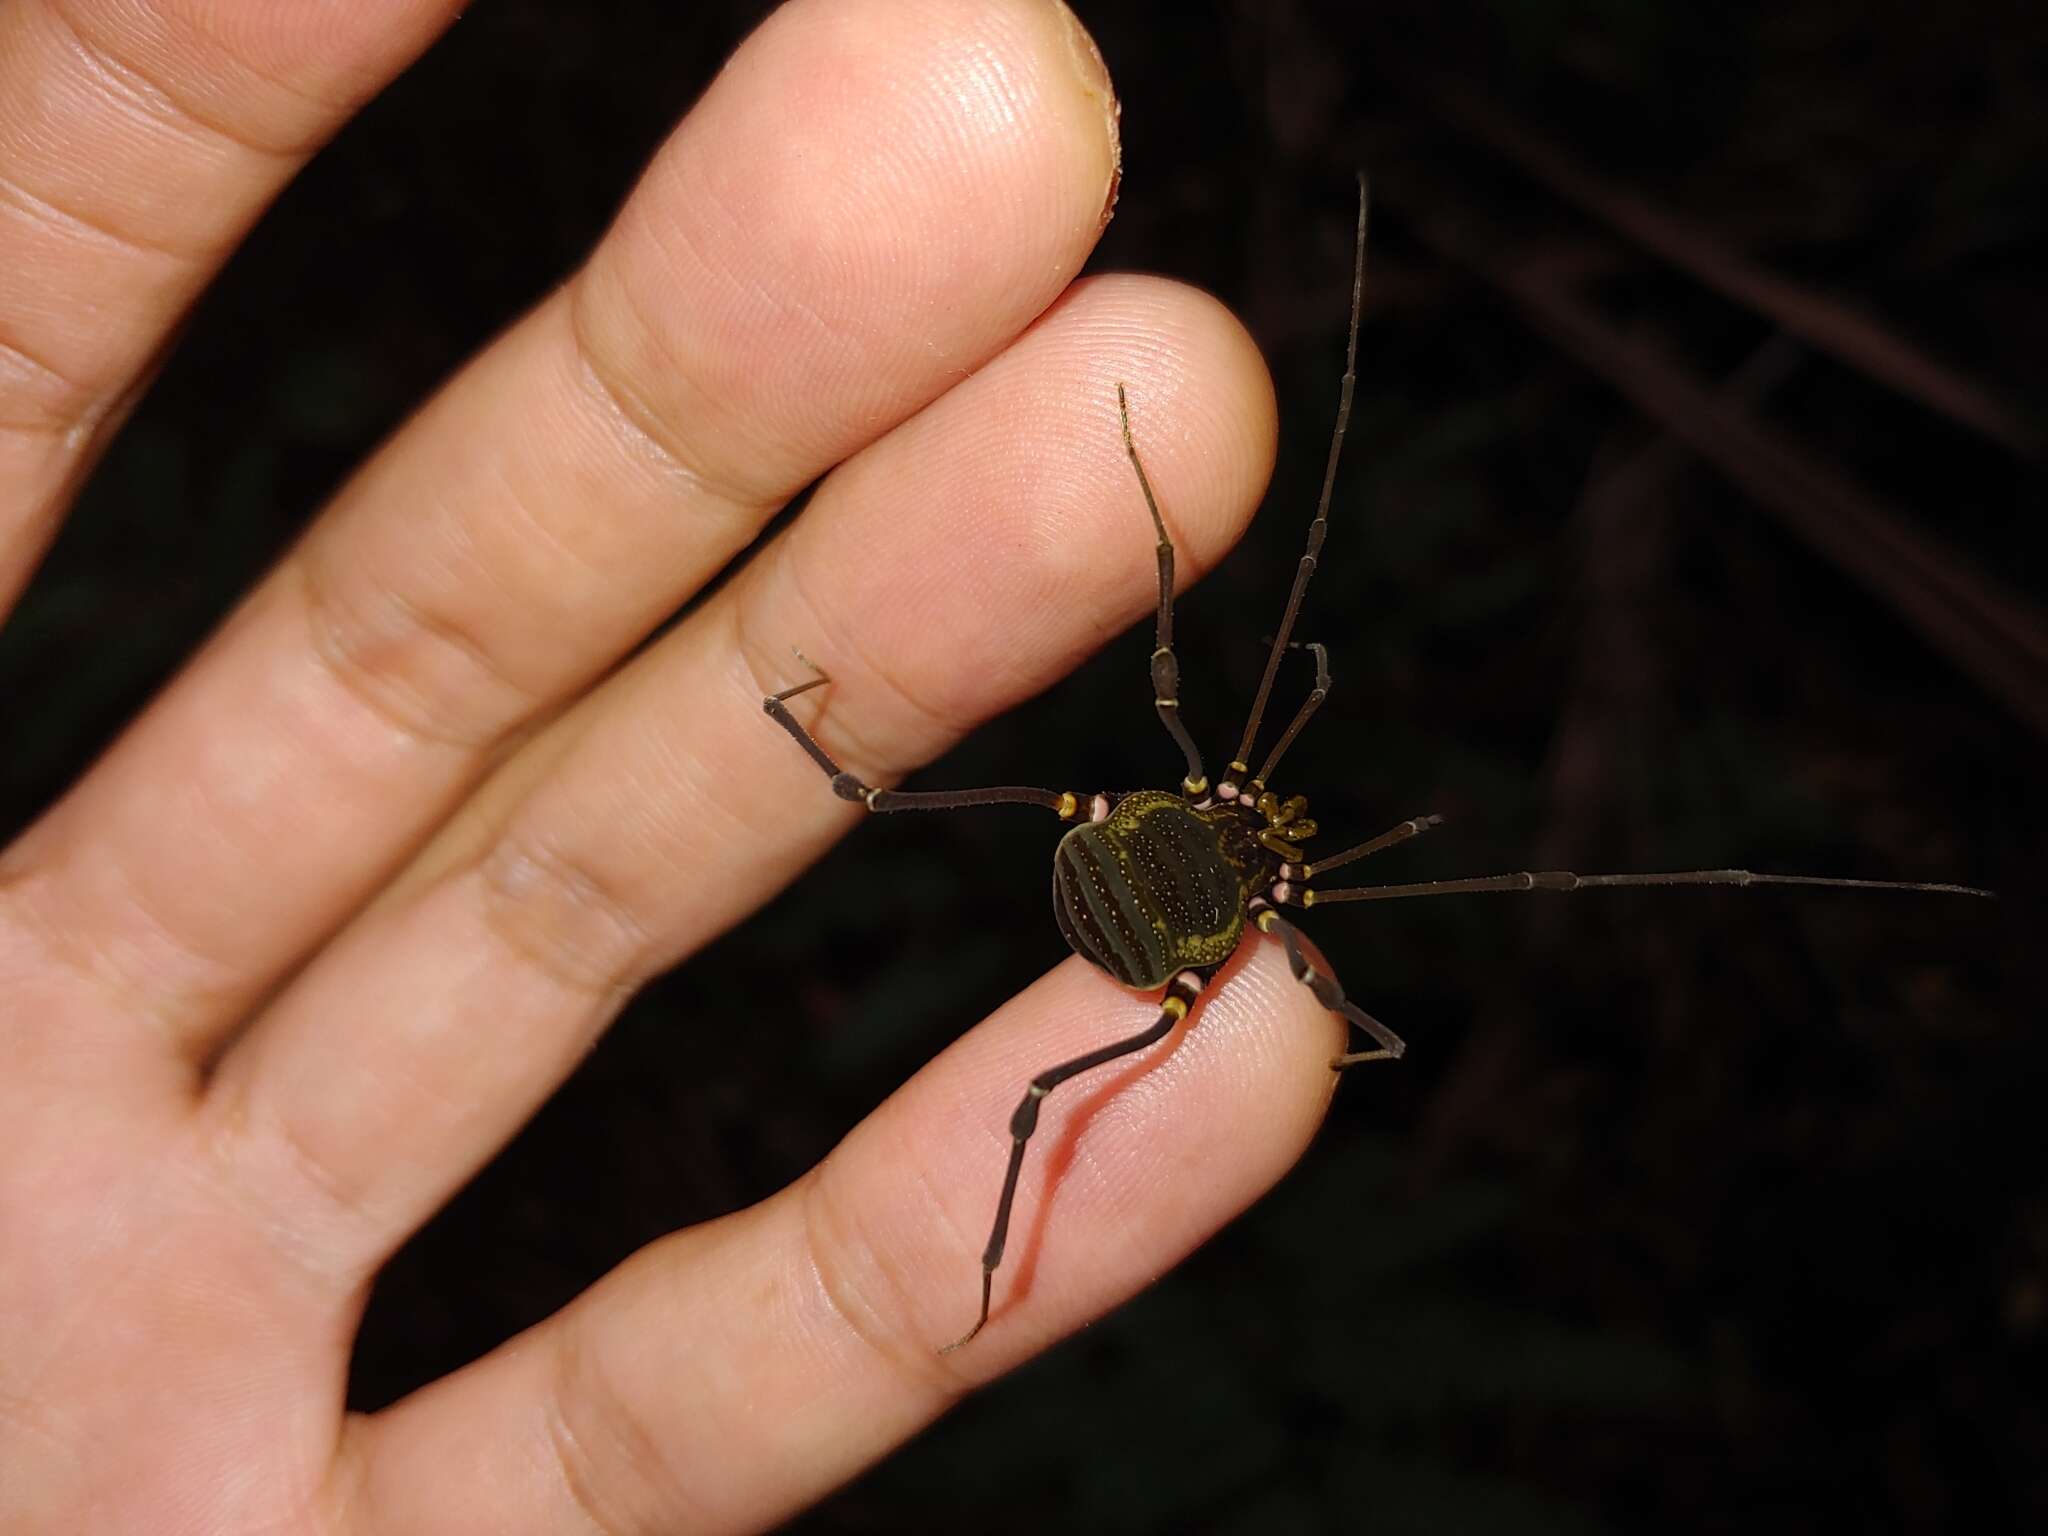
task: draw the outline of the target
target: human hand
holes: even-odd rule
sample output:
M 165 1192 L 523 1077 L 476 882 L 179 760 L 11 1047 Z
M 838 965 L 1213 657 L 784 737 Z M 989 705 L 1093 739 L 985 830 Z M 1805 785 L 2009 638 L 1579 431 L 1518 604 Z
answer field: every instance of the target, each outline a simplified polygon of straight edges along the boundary
M 376 1269 L 533 1112 L 639 984 L 744 917 L 859 818 L 759 711 L 798 643 L 835 678 L 817 733 L 857 773 L 890 778 L 1055 678 L 1152 603 L 1152 534 L 1115 429 L 1113 382 L 1129 381 L 1152 477 L 1190 573 L 1214 561 L 1246 521 L 1271 465 L 1274 403 L 1255 349 L 1211 300 L 1152 278 L 1074 283 L 1115 191 L 1114 104 L 1086 37 L 1045 0 L 798 0 L 749 42 L 663 150 L 588 263 L 464 370 L 378 453 L 99 765 L 0 859 L 0 1530 L 396 1532 L 743 1529 L 774 1522 L 889 1451 L 965 1392 L 1128 1296 L 1260 1193 L 1298 1155 L 1328 1099 L 1338 1027 L 1259 942 L 1206 994 L 1193 1029 L 1048 1106 L 1073 1152 L 1037 1259 L 999 1276 L 993 1321 L 969 1350 L 934 1354 L 969 1323 L 1015 1095 L 1037 1069 L 1141 1028 L 1157 1007 L 1072 959 L 965 1035 L 799 1182 L 758 1206 L 659 1241 L 497 1352 L 376 1415 L 343 1412 L 350 1339 Z M 288 174 L 456 11 L 450 0 L 297 8 L 27 0 L 0 15 L 0 399 L 0 598 L 11 599 L 176 318 Z M 622 670 L 613 666 L 810 480 L 832 470 L 789 533 Z M 1027 1164 L 1017 1230 L 1044 1214 L 1043 1155 Z M 1134 721 L 1150 702 L 1141 649 L 1131 662 Z

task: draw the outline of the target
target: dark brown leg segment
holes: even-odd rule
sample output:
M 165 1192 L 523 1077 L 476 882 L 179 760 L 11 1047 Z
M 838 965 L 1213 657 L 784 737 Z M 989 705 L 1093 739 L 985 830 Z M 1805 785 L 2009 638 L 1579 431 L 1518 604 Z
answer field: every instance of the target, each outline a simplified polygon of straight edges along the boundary
M 1407 820 L 1390 830 L 1364 843 L 1326 858 L 1284 867 L 1282 873 L 1288 881 L 1298 881 L 1397 845 L 1442 823 L 1443 817 L 1432 814 Z
M 1783 885 L 1994 897 L 1989 890 L 1948 883 L 1899 882 L 1815 876 L 1762 874 L 1737 868 L 1658 873 L 1583 875 L 1568 871 L 1540 871 L 1324 891 L 1296 889 L 1286 899 L 1304 907 L 1329 903 L 1477 893 L 1544 891 L 1561 893 L 1594 888 L 1631 887 Z M 1310 868 L 1327 868 L 1329 860 Z
M 1391 1030 L 1348 1000 L 1335 978 L 1317 970 L 1309 960 L 1301 944 L 1301 932 L 1261 899 L 1251 904 L 1255 923 L 1263 931 L 1280 937 L 1296 980 L 1307 986 L 1322 1005 L 1359 1028 L 1379 1043 L 1376 1049 L 1342 1055 L 1330 1061 L 1334 1071 L 1362 1062 L 1398 1059 L 1405 1053 L 1405 1042 Z
M 1245 792 L 1255 801 L 1259 793 L 1263 791 L 1284 754 L 1328 696 L 1332 683 L 1326 646 L 1313 642 L 1294 642 L 1288 649 L 1305 649 L 1312 653 L 1316 667 L 1316 679 L 1309 695 L 1257 773 L 1246 787 Z
M 999 804 L 1028 804 L 1051 810 L 1066 820 L 1075 816 L 1083 801 L 1074 794 L 1021 785 L 954 791 L 906 792 L 870 787 L 840 767 L 786 707 L 788 700 L 830 681 L 821 671 L 818 676 L 763 698 L 764 712 L 784 729 L 829 778 L 832 790 L 841 799 L 864 804 L 869 811 L 878 813 L 908 810 L 948 810 Z
M 1179 714 L 1179 672 L 1172 642 L 1172 611 L 1175 562 L 1173 547 L 1131 433 L 1125 387 L 1118 383 L 1117 395 L 1123 440 L 1157 533 L 1158 600 L 1155 648 L 1150 665 L 1156 708 L 1161 720 L 1183 752 L 1186 766 L 1182 790 L 1192 798 L 1205 794 L 1209 787 L 1200 755 Z
M 1244 775 L 1249 772 L 1248 763 L 1283 654 L 1287 649 L 1306 589 L 1315 571 L 1327 531 L 1329 510 L 1355 388 L 1355 366 L 1362 305 L 1369 196 L 1367 184 L 1361 173 L 1354 261 L 1354 278 L 1345 370 L 1340 383 L 1339 404 L 1321 492 L 1302 555 L 1235 758 L 1228 765 L 1219 794 L 1232 799 Z
M 1157 1043 L 1185 1016 L 1207 980 L 1197 972 L 1185 971 L 1170 984 L 1159 1019 L 1147 1030 L 1041 1072 L 1031 1081 L 1011 1118 L 1012 1147 L 991 1233 L 983 1255 L 980 1311 L 975 1323 L 963 1336 L 939 1349 L 941 1354 L 950 1353 L 971 1341 L 983 1329 L 989 1317 L 993 1276 L 1002 1259 L 1026 1146 L 1037 1128 L 1041 1101 L 1056 1087 L 1071 1078 Z

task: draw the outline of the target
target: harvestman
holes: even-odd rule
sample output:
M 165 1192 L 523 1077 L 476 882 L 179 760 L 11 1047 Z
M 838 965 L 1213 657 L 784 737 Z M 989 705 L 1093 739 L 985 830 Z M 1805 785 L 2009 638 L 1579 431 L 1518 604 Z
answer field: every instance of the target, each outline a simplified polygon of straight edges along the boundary
M 764 709 L 828 776 L 833 793 L 877 813 L 1018 804 L 1039 806 L 1074 824 L 1054 853 L 1054 914 L 1068 945 L 1128 988 L 1162 992 L 1159 1017 L 1148 1029 L 1042 1071 L 1029 1083 L 1010 1120 L 1012 1146 L 982 1267 L 980 1311 L 972 1328 L 940 1353 L 960 1348 L 978 1334 L 989 1318 L 993 1277 L 1002 1259 L 1026 1146 L 1037 1126 L 1041 1100 L 1064 1081 L 1161 1041 L 1186 1014 L 1251 926 L 1280 939 L 1295 979 L 1375 1043 L 1332 1060 L 1335 1069 L 1402 1056 L 1403 1039 L 1348 999 L 1335 979 L 1313 967 L 1283 907 L 1482 892 L 1571 891 L 1595 887 L 1776 884 L 1976 895 L 1991 894 L 1970 886 L 1768 874 L 1732 869 L 1593 875 L 1546 871 L 1328 890 L 1310 888 L 1310 878 L 1399 844 L 1440 823 L 1435 814 L 1412 818 L 1363 844 L 1311 862 L 1300 847 L 1318 832 L 1302 795 L 1282 799 L 1266 786 L 1281 758 L 1329 693 L 1331 680 L 1324 646 L 1290 644 L 1297 615 L 1325 538 L 1332 492 L 1352 402 L 1364 280 L 1368 195 L 1361 175 L 1347 352 L 1335 425 L 1314 520 L 1236 753 L 1213 788 L 1179 712 L 1178 669 L 1172 642 L 1174 550 L 1132 436 L 1124 385 L 1115 387 L 1123 440 L 1157 535 L 1158 607 L 1150 670 L 1158 716 L 1186 759 L 1179 791 L 1141 790 L 1118 797 L 1017 786 L 911 793 L 867 785 L 841 767 L 788 711 L 787 701 L 829 681 L 823 673 L 765 698 Z M 1317 667 L 1313 688 L 1255 774 L 1247 767 L 1283 654 L 1291 648 L 1309 650 Z

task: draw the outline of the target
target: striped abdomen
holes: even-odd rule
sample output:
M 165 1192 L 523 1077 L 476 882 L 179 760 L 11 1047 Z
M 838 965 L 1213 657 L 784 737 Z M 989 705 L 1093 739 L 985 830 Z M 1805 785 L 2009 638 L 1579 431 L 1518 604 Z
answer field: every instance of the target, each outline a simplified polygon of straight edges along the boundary
M 1148 790 L 1125 797 L 1104 821 L 1073 828 L 1061 841 L 1055 853 L 1054 906 L 1059 928 L 1071 947 L 1128 986 L 1145 990 L 1162 986 L 1180 969 L 1218 965 L 1234 951 L 1245 926 L 1245 895 L 1238 872 L 1223 854 L 1216 828 L 1174 794 Z

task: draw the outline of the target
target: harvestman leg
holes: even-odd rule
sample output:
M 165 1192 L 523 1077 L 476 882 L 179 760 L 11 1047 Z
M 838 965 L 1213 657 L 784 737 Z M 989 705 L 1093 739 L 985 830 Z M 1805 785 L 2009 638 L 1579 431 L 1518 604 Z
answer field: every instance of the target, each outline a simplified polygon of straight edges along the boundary
M 1886 890 L 1993 897 L 1989 890 L 1960 885 L 1763 874 L 1734 868 L 1646 874 L 1582 875 L 1567 871 L 1530 872 L 1320 892 L 1291 888 L 1284 879 L 1272 888 L 1273 901 L 1291 901 L 1305 908 L 1323 903 L 1487 892 L 1570 891 L 1600 887 L 1773 884 Z M 1257 926 L 1280 937 L 1296 979 L 1309 986 L 1319 1002 L 1380 1041 L 1380 1049 L 1342 1055 L 1331 1062 L 1337 1070 L 1360 1062 L 1400 1058 L 1406 1048 L 1401 1039 L 1348 1001 L 1334 978 L 1315 970 L 1300 947 L 1299 932 L 1261 899 L 1251 904 Z M 1434 816 L 1412 820 L 1368 843 L 1317 866 L 1302 866 L 1301 872 L 1352 859 L 1407 839 L 1442 819 Z
M 1315 642 L 1293 642 L 1288 649 L 1307 649 L 1312 655 L 1316 665 L 1316 678 L 1310 693 L 1281 737 L 1243 792 L 1255 799 L 1264 790 L 1280 760 L 1328 696 L 1332 683 L 1326 646 Z
M 1472 893 L 1545 891 L 1562 893 L 1591 888 L 1614 887 L 1783 885 L 1968 895 L 1994 899 L 1990 890 L 1949 883 L 1902 882 L 1816 876 L 1763 874 L 1738 868 L 1653 873 L 1582 875 L 1569 871 L 1538 871 L 1323 891 L 1305 889 L 1289 890 L 1283 899 L 1304 907 L 1330 903 Z
M 1327 532 L 1330 505 L 1355 390 L 1356 355 L 1362 307 L 1369 200 L 1368 183 L 1361 172 L 1354 263 L 1354 276 L 1345 370 L 1340 383 L 1339 404 L 1322 487 L 1306 543 L 1236 755 L 1229 764 L 1216 792 L 1221 800 L 1237 799 L 1240 777 L 1249 772 L 1248 761 L 1284 653 L 1289 642 L 1307 587 L 1314 573 Z M 1262 780 L 1313 708 L 1306 709 L 1261 772 Z M 1319 654 L 1319 689 L 1326 694 L 1329 680 Z
M 1298 864 L 1284 862 L 1279 869 L 1280 882 L 1274 887 L 1273 901 L 1284 905 L 1292 893 L 1292 883 L 1400 844 L 1442 823 L 1443 817 L 1432 814 L 1410 819 L 1366 842 L 1327 858 Z
M 1011 1119 L 1012 1148 L 989 1240 L 982 1256 L 982 1281 L 980 1310 L 976 1322 L 963 1336 L 939 1349 L 942 1355 L 966 1345 L 983 1329 L 989 1317 L 993 1276 L 1004 1254 L 1009 1225 L 1027 1143 L 1037 1128 L 1040 1103 L 1053 1089 L 1070 1078 L 1157 1043 L 1186 1015 L 1208 979 L 1200 973 L 1189 969 L 1178 974 L 1169 985 L 1158 1020 L 1145 1031 L 1043 1071 L 1031 1080 Z
M 1116 388 L 1123 439 L 1157 534 L 1156 552 L 1159 590 L 1155 647 L 1150 664 L 1157 714 L 1185 755 L 1186 769 L 1182 789 L 1191 799 L 1205 794 L 1209 787 L 1200 754 L 1179 714 L 1179 670 L 1172 644 L 1172 616 L 1175 552 L 1132 437 L 1125 388 L 1121 381 Z
M 821 671 L 814 677 L 763 699 L 764 712 L 788 733 L 829 778 L 833 792 L 841 799 L 863 804 L 869 811 L 879 813 L 908 810 L 948 810 L 998 804 L 1030 804 L 1053 811 L 1064 819 L 1073 817 L 1082 802 L 1075 794 L 1025 786 L 1010 786 L 954 791 L 906 792 L 871 787 L 840 767 L 785 707 L 788 700 L 827 683 L 830 679 Z
M 1334 977 L 1316 969 L 1301 946 L 1302 932 L 1262 900 L 1252 902 L 1253 919 L 1261 931 L 1279 936 L 1295 979 L 1307 987 L 1325 1008 L 1338 1014 L 1379 1043 L 1375 1049 L 1341 1055 L 1331 1060 L 1333 1071 L 1364 1062 L 1399 1059 L 1405 1052 L 1405 1043 L 1398 1035 L 1349 1000 Z

